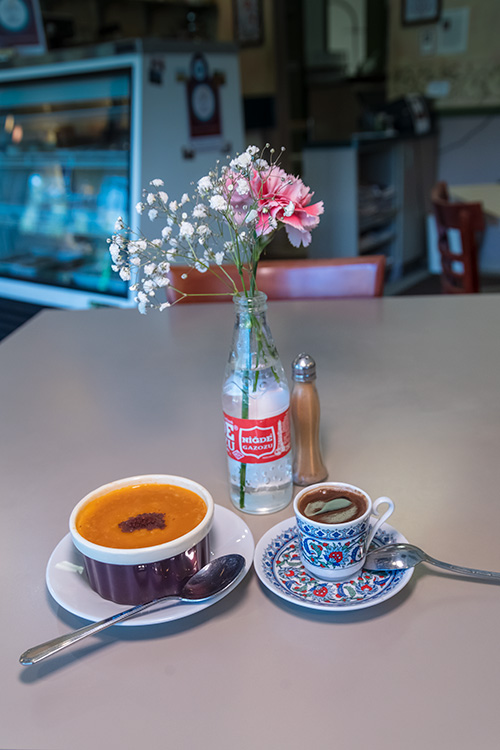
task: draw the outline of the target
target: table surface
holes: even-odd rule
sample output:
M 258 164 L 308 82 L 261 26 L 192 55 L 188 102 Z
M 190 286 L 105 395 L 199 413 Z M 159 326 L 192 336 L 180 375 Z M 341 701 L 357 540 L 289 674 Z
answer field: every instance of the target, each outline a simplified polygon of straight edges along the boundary
M 450 194 L 453 198 L 465 202 L 482 202 L 484 211 L 488 216 L 496 220 L 500 219 L 500 183 L 485 183 L 483 184 L 455 185 L 449 185 Z
M 159 314 L 140 316 L 135 310 L 49 311 L 40 314 L 0 344 L 0 381 L 2 598 L 3 606 L 0 747 L 15 750 L 87 750 L 91 747 L 239 749 L 325 746 L 381 748 L 495 748 L 498 730 L 500 589 L 495 585 L 456 577 L 421 564 L 407 587 L 393 598 L 367 610 L 340 613 L 316 612 L 281 600 L 262 586 L 253 570 L 228 597 L 185 620 L 146 627 L 114 627 L 36 665 L 22 668 L 17 659 L 26 648 L 86 624 L 54 603 L 45 588 L 45 568 L 51 552 L 65 534 L 71 507 L 89 490 L 112 479 L 142 473 L 175 473 L 203 482 L 219 504 L 229 508 L 220 401 L 221 382 L 233 325 L 231 305 L 184 305 Z M 460 564 L 499 571 L 500 296 L 474 295 L 459 297 L 413 297 L 360 300 L 270 303 L 268 317 L 285 368 L 301 350 L 316 358 L 322 411 L 322 445 L 331 479 L 352 482 L 375 496 L 388 494 L 397 505 L 391 525 L 435 557 Z M 290 507 L 274 515 L 243 517 L 257 540 L 270 528 L 293 515 Z

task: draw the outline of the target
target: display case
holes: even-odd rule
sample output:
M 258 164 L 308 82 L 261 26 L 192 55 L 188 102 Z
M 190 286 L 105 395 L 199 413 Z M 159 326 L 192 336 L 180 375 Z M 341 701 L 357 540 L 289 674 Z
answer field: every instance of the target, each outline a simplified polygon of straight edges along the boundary
M 147 233 L 147 217 L 138 215 L 133 208 L 150 180 L 161 176 L 173 197 L 192 190 L 191 183 L 206 173 L 225 152 L 243 149 L 243 125 L 237 53 L 232 47 L 219 45 L 198 46 L 137 40 L 120 47 L 103 46 L 79 53 L 83 59 L 41 59 L 39 63 L 0 70 L 0 296 L 54 306 L 82 308 L 97 304 L 126 306 L 133 304 L 127 283 L 111 270 L 107 239 L 112 235 L 118 215 L 136 231 Z

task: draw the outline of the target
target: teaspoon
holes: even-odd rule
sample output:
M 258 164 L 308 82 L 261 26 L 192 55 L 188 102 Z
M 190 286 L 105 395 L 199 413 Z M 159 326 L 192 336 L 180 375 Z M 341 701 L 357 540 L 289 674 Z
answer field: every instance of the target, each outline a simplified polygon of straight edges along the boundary
M 181 601 L 204 601 L 223 591 L 230 586 L 244 568 L 245 558 L 238 554 L 230 554 L 213 559 L 186 582 L 179 595 L 167 595 L 133 607 L 100 621 L 90 624 L 70 633 L 56 638 L 29 649 L 20 656 L 19 660 L 22 665 L 29 665 L 34 664 L 90 635 L 94 634 L 112 625 L 132 617 L 150 607 L 167 599 L 176 598 Z
M 438 560 L 430 556 L 418 547 L 408 543 L 395 543 L 378 548 L 368 553 L 363 567 L 368 570 L 379 570 L 383 571 L 394 570 L 403 570 L 414 567 L 421 562 L 425 562 L 455 573 L 472 577 L 494 579 L 500 581 L 500 573 L 459 566 Z

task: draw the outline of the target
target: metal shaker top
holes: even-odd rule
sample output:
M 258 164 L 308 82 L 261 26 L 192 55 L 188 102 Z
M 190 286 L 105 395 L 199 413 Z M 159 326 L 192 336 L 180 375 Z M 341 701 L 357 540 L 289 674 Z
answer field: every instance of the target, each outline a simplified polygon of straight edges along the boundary
M 308 353 L 300 353 L 294 360 L 292 364 L 292 379 L 296 382 L 308 382 L 316 379 L 316 364 L 313 358 Z

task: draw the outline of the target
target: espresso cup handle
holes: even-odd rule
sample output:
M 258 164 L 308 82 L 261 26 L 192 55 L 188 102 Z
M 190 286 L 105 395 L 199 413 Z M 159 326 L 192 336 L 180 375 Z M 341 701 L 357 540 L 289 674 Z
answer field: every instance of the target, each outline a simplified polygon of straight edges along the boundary
M 376 533 L 380 527 L 390 516 L 394 510 L 394 503 L 389 497 L 382 496 L 373 501 L 372 514 L 376 520 L 369 533 L 366 542 L 366 550 L 368 551 L 370 545 Z M 389 506 L 381 516 L 377 511 L 380 505 L 385 504 Z

